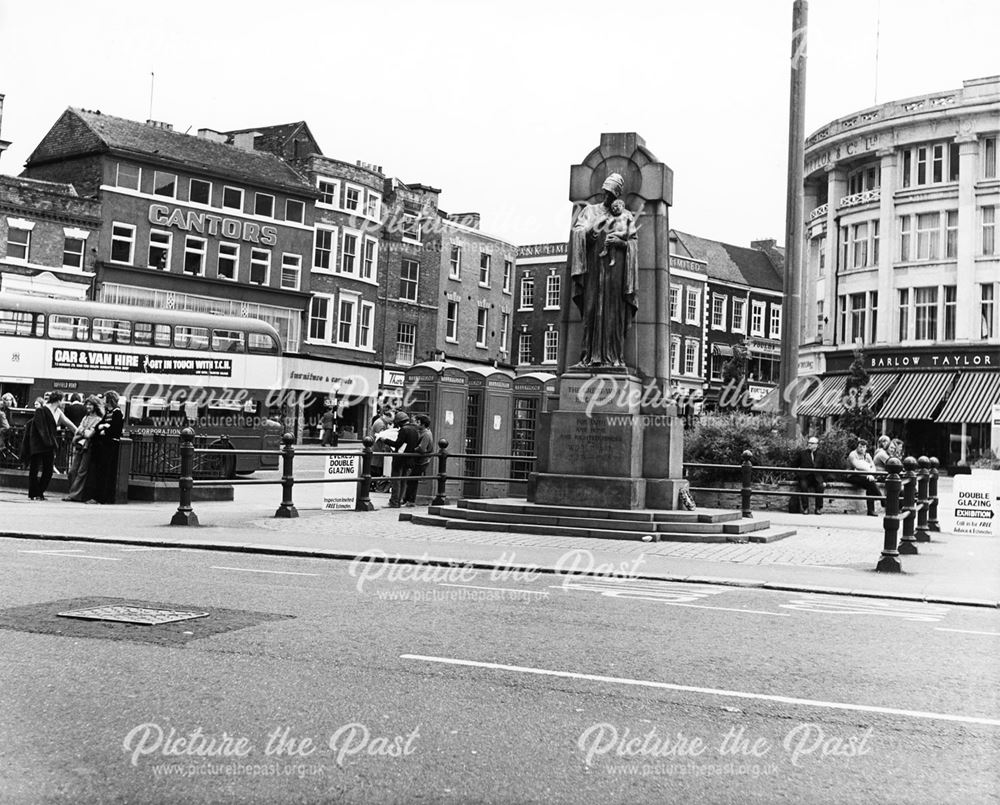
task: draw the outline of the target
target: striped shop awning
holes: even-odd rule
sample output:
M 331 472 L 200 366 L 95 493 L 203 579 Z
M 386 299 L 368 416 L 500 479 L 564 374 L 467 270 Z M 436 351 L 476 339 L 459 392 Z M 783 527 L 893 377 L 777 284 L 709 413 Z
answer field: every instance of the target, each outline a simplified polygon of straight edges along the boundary
M 870 396 L 867 403 L 871 406 L 875 406 L 894 386 L 901 376 L 897 373 L 873 373 L 869 375 L 869 382 L 867 388 Z
M 960 374 L 958 383 L 938 417 L 935 421 L 943 423 L 985 423 L 990 421 L 992 405 L 1000 403 L 1000 371 L 968 371 Z
M 937 407 L 950 390 L 957 374 L 953 372 L 915 372 L 902 375 L 900 381 L 894 388 L 876 418 L 884 420 L 893 419 L 906 420 L 931 419 Z
M 846 376 L 840 376 L 828 377 L 821 377 L 820 382 L 806 398 L 799 402 L 796 412 L 796 416 L 823 417 L 834 415 L 842 412 L 842 398 L 846 385 Z

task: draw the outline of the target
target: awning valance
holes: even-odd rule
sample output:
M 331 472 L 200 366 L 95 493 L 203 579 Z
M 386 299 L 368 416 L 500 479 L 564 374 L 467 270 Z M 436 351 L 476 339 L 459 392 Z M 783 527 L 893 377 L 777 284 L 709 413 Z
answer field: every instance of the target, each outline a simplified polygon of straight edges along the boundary
M 958 382 L 936 421 L 944 423 L 989 423 L 992 405 L 1000 402 L 1000 372 L 970 371 L 959 374 Z
M 956 374 L 952 372 L 914 372 L 903 375 L 876 416 L 882 420 L 894 419 L 907 420 L 932 419 L 935 411 L 952 387 Z

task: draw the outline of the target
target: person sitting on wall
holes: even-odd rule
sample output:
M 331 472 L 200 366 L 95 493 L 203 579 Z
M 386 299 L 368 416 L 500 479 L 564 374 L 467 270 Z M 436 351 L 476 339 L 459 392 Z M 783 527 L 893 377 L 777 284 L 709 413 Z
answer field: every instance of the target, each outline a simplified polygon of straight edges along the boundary
M 886 435 L 882 435 L 877 440 L 877 448 L 873 458 L 873 462 L 876 469 L 880 472 L 887 472 L 886 464 L 891 457 L 889 450 L 892 441 L 890 437 Z
M 867 441 L 859 440 L 857 446 L 848 456 L 849 469 L 856 470 L 856 474 L 849 475 L 846 481 L 853 486 L 864 489 L 867 495 L 867 516 L 876 516 L 875 505 L 876 501 L 882 500 L 881 492 L 875 480 L 874 474 L 877 470 L 868 449 Z
M 816 471 L 809 473 L 804 472 L 797 474 L 797 481 L 798 489 L 802 492 L 813 492 L 814 513 L 818 515 L 822 513 L 823 505 L 823 493 L 825 489 L 825 480 L 822 473 Z M 794 467 L 799 468 L 817 470 L 822 468 L 822 463 L 816 453 L 820 442 L 816 436 L 809 437 L 807 448 L 797 451 Z M 804 494 L 797 497 L 801 513 L 809 514 L 808 496 Z

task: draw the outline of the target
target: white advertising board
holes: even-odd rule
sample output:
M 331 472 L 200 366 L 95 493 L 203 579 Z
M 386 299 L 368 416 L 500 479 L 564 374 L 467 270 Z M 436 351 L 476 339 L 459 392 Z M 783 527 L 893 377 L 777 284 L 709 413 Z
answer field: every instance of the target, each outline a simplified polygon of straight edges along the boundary
M 957 475 L 954 480 L 954 533 L 987 536 L 1000 536 L 1000 472 L 995 471 L 968 475 Z
M 336 511 L 355 510 L 357 499 L 357 481 L 360 475 L 360 457 L 349 455 L 334 455 L 327 456 L 324 471 L 324 477 L 326 481 L 323 485 L 323 509 Z

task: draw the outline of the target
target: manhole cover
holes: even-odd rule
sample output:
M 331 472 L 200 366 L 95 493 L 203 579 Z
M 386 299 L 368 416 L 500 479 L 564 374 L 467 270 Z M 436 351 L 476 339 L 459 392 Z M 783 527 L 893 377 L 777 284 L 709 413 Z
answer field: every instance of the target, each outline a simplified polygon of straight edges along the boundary
M 112 605 L 56 613 L 60 617 L 76 618 L 91 620 L 111 621 L 147 625 L 156 625 L 207 617 L 208 612 L 183 611 L 124 605 Z

